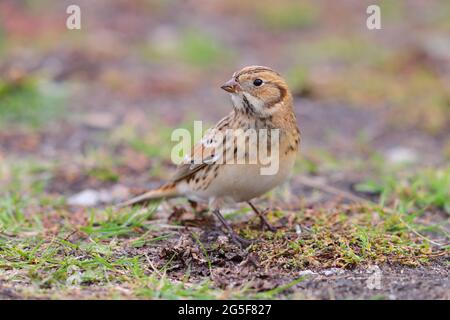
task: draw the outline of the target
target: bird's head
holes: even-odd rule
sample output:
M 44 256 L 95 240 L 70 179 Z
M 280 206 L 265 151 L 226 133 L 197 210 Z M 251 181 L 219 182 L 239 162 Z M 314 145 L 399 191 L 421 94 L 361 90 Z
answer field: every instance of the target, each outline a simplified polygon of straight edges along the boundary
M 231 94 L 233 104 L 236 110 L 259 117 L 268 117 L 284 109 L 292 107 L 292 97 L 285 81 L 277 72 L 270 68 L 262 66 L 248 66 L 234 73 L 231 79 L 224 84 L 221 88 Z

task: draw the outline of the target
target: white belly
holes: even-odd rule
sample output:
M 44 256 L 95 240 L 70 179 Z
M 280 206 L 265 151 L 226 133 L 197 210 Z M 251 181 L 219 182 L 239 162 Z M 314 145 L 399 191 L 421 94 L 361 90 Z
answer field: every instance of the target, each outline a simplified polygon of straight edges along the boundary
M 186 183 L 180 186 L 188 197 L 194 200 L 203 200 L 207 201 L 213 199 L 231 200 L 235 202 L 247 201 L 260 196 L 282 183 L 288 178 L 295 161 L 295 153 L 293 153 L 282 160 L 276 173 L 271 175 L 265 175 L 261 174 L 261 166 L 256 164 L 232 164 L 222 165 L 218 173 L 216 178 L 214 178 L 206 189 L 194 190 L 191 185 Z

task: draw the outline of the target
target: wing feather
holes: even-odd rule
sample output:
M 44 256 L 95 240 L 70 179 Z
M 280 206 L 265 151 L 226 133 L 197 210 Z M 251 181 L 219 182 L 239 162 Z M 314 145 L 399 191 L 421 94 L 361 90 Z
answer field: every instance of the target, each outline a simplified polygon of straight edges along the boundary
M 223 137 L 222 132 L 229 126 L 228 117 L 226 117 L 219 122 L 215 127 L 207 131 L 201 140 L 194 145 L 190 155 L 186 157 L 184 161 L 179 165 L 172 179 L 173 182 L 178 182 L 182 180 L 187 180 L 200 170 L 210 165 L 216 164 L 223 155 Z

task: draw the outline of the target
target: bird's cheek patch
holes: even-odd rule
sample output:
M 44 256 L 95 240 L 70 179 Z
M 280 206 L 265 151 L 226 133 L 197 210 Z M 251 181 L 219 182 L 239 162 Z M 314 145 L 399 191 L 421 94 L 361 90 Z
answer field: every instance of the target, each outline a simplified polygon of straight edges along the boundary
M 255 110 L 259 111 L 263 111 L 264 107 L 264 101 L 261 100 L 257 98 L 250 94 L 244 92 L 244 95 Z

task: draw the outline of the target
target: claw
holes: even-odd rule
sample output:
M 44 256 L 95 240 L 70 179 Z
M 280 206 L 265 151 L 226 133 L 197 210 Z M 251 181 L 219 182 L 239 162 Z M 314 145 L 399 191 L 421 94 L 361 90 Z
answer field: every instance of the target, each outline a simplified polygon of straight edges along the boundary
M 249 240 L 241 237 L 235 233 L 231 226 L 229 224 L 221 214 L 219 210 L 215 209 L 217 210 L 213 210 L 213 212 L 222 224 L 227 230 L 228 231 L 228 235 L 233 242 L 238 246 L 243 249 L 247 247 L 253 243 Z
M 234 233 L 230 235 L 231 240 L 238 246 L 242 249 L 244 249 L 248 247 L 252 244 L 253 244 L 253 241 L 246 239 L 242 237 L 241 237 L 235 233 Z
M 276 231 L 276 228 L 270 224 L 267 220 L 265 216 L 269 211 L 269 209 L 267 209 L 262 212 L 259 211 L 252 203 L 248 201 L 248 203 L 253 210 L 258 216 L 260 218 L 262 230 L 263 229 L 265 225 L 269 231 L 274 232 Z

